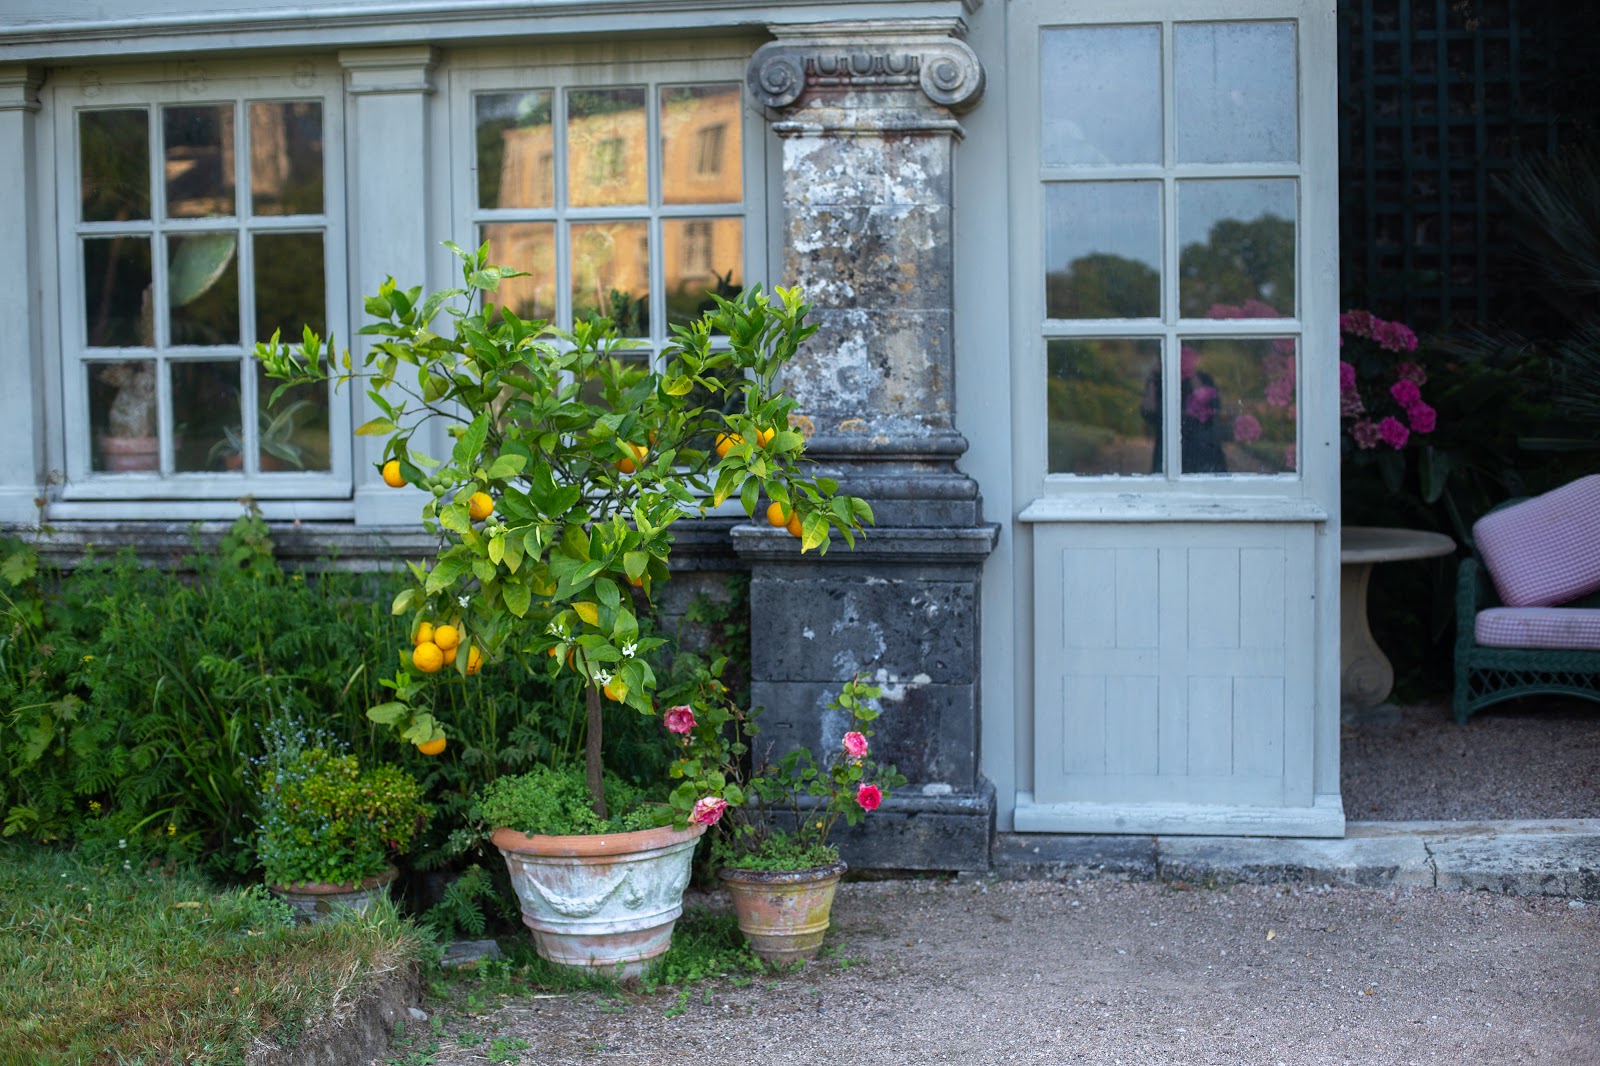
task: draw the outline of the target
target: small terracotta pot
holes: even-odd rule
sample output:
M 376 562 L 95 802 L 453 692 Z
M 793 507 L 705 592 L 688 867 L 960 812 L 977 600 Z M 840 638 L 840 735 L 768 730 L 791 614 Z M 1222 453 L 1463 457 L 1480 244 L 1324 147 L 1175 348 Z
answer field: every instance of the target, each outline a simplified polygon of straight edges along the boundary
M 539 956 L 560 965 L 622 977 L 636 976 L 670 947 L 672 930 L 682 910 L 682 895 L 689 882 L 694 849 L 706 827 L 695 824 L 682 831 L 669 827 L 625 833 L 572 836 L 531 836 L 506 828 L 496 829 L 490 838 L 503 855 Z
M 723 868 L 718 874 L 729 890 L 740 927 L 755 954 L 768 962 L 787 963 L 814 958 L 830 924 L 830 916 L 837 885 L 848 866 L 841 860 L 831 865 L 803 871 L 764 871 Z
M 303 883 L 287 885 L 268 885 L 270 891 L 292 906 L 299 921 L 314 922 L 332 919 L 340 910 L 348 909 L 361 913 L 367 913 L 397 875 L 397 870 L 392 865 L 380 873 L 357 884 Z
M 153 436 L 123 437 L 104 435 L 98 438 L 104 469 L 115 472 L 159 471 L 159 437 Z

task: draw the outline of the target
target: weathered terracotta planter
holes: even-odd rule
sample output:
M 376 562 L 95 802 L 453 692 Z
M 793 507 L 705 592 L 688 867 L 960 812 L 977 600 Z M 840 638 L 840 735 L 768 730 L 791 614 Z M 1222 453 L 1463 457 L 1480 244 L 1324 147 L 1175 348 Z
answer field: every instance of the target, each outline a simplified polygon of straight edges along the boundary
M 309 922 L 328 921 L 344 909 L 366 914 L 398 874 L 392 865 L 381 873 L 356 884 L 305 883 L 288 885 L 269 885 L 269 890 L 292 906 L 299 920 Z
M 670 827 L 626 833 L 578 836 L 531 836 L 505 828 L 495 829 L 491 839 L 503 854 L 538 954 L 556 964 L 623 977 L 638 976 L 649 963 L 667 950 L 689 878 L 694 848 L 706 827 L 696 825 L 680 831 Z
M 843 861 L 805 871 L 761 871 L 723 868 L 718 874 L 728 887 L 740 927 L 755 954 L 768 962 L 790 963 L 815 957 L 830 923 L 831 908 L 839 880 L 848 867 Z

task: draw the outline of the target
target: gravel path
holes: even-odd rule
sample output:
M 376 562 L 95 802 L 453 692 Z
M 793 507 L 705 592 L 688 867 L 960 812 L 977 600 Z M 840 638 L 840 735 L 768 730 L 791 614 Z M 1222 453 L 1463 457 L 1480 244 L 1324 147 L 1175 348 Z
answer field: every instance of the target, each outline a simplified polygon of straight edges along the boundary
M 442 1032 L 428 1062 L 442 1066 L 504 1061 L 559 1066 L 584 1063 L 813 1064 L 1028 1063 L 1311 1066 L 1337 1064 L 1478 1063 L 1582 1066 L 1600 1061 L 1600 906 L 1479 894 L 1237 886 L 1221 890 L 1104 880 L 1078 883 L 879 882 L 844 885 L 837 903 L 828 959 L 797 974 L 738 988 L 724 978 L 696 987 L 680 1015 L 672 993 L 609 999 L 590 994 L 512 1002 L 474 1017 L 439 1011 Z
M 1447 699 L 1412 707 L 1390 708 L 1343 726 L 1341 787 L 1347 819 L 1366 821 L 1600 818 L 1600 703 L 1542 698 L 1505 703 L 1475 714 L 1464 727 L 1454 723 Z

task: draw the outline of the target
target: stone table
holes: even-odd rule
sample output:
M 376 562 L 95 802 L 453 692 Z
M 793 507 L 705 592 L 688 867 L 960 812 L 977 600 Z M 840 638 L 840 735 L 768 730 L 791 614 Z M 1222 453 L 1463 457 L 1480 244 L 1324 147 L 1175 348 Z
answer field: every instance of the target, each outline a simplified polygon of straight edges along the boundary
M 1455 551 L 1455 542 L 1445 534 L 1395 528 L 1348 526 L 1342 530 L 1340 558 L 1341 562 L 1341 703 L 1346 710 L 1365 710 L 1381 704 L 1389 696 L 1394 680 L 1393 667 L 1374 639 L 1368 623 L 1368 586 L 1373 566 L 1378 563 L 1422 559 L 1447 555 Z

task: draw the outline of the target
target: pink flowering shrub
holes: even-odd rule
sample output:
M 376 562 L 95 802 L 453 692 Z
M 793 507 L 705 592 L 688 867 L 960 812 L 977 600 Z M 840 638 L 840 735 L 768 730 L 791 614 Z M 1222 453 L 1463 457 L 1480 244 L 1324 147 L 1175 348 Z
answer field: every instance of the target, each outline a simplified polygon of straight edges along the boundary
M 697 722 L 692 708 L 686 705 L 678 705 L 670 708 L 664 715 L 664 724 L 669 731 L 681 735 L 687 735 L 692 733 Z
M 1427 384 L 1427 374 L 1419 363 L 1406 357 L 1418 349 L 1416 333 L 1402 323 L 1383 320 L 1364 310 L 1352 310 L 1341 315 L 1340 416 L 1354 450 L 1365 451 L 1384 445 L 1397 451 L 1408 445 L 1413 435 L 1432 433 L 1437 425 L 1437 412 L 1423 397 L 1422 386 Z

